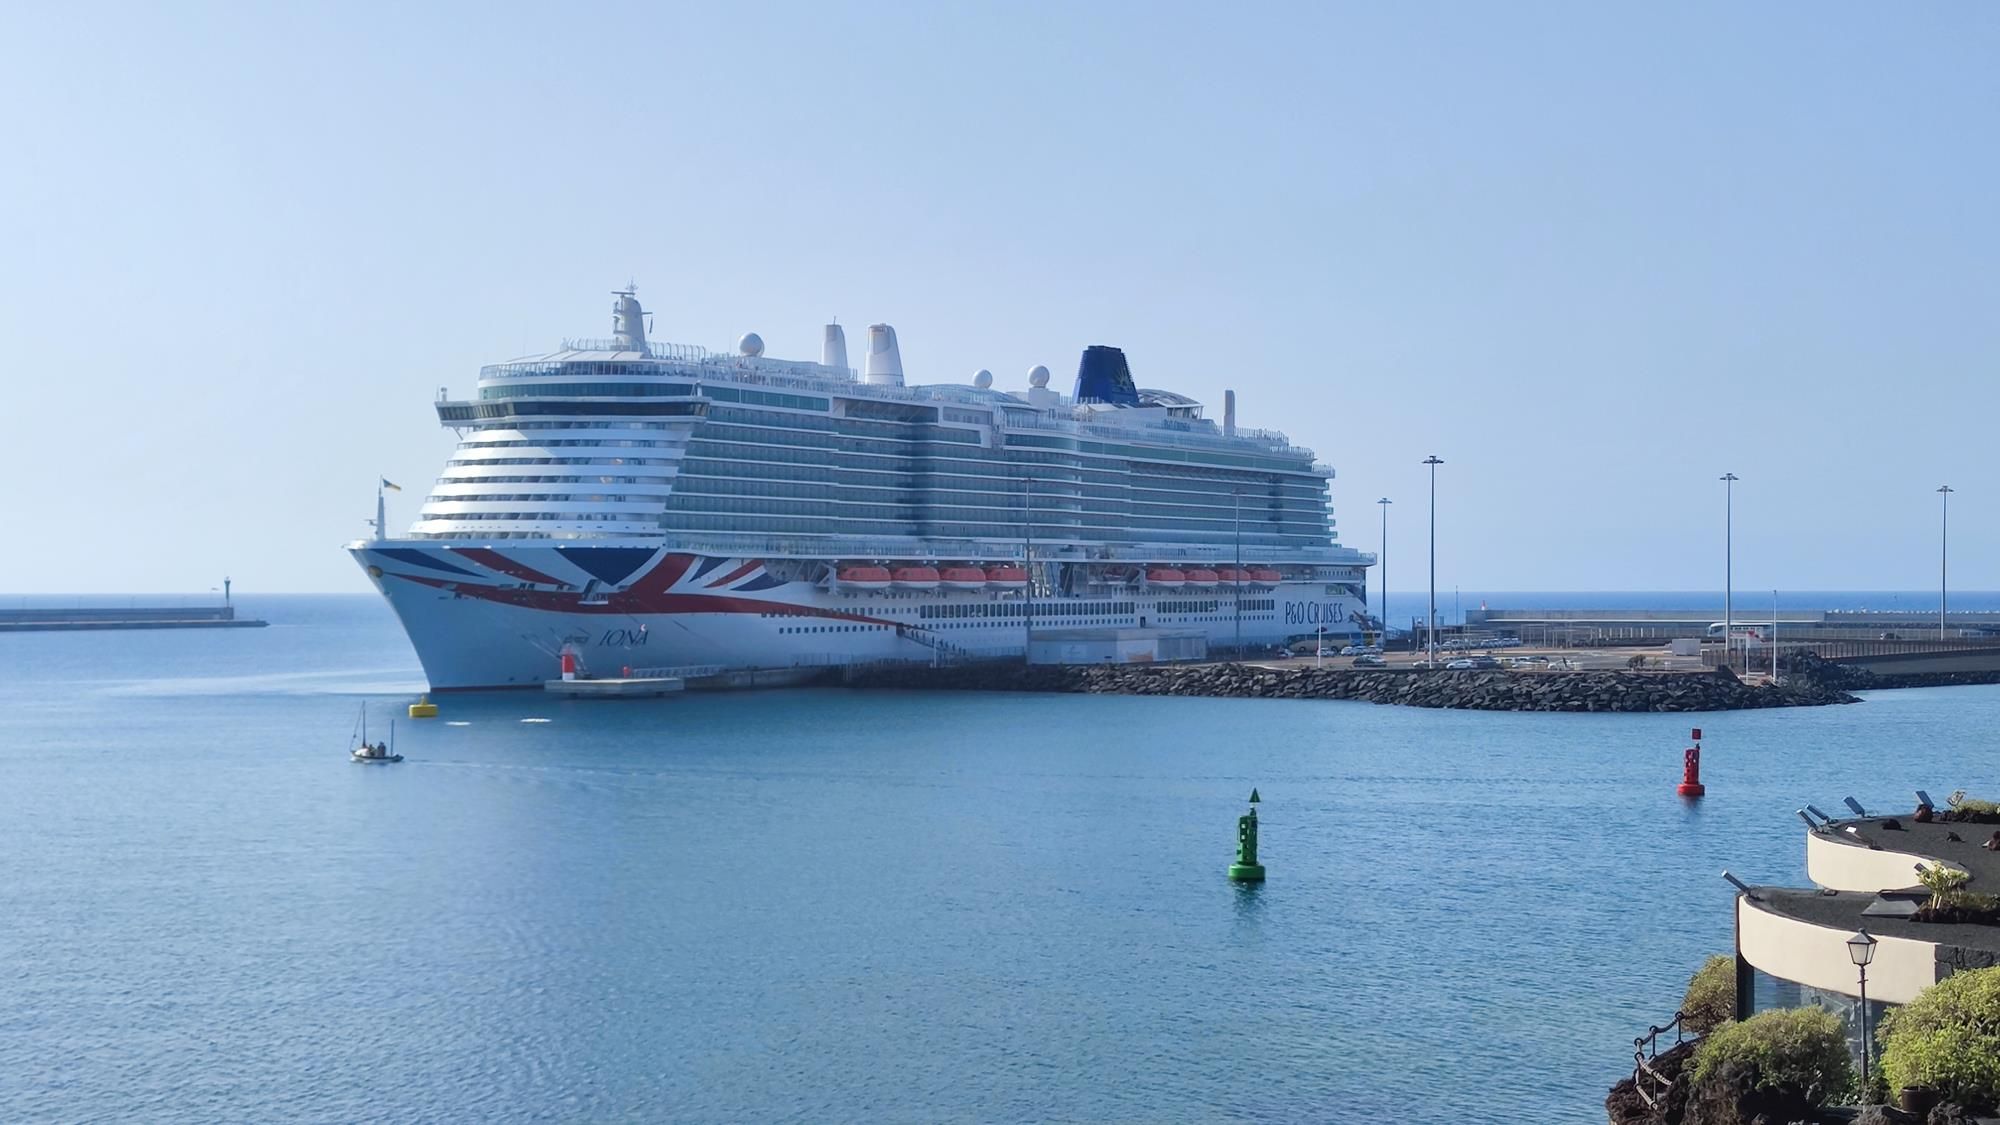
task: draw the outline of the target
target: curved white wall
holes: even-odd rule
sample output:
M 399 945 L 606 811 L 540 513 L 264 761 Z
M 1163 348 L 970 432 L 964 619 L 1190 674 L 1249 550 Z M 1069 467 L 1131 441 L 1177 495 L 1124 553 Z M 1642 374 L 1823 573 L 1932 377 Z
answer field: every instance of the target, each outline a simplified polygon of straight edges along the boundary
M 1935 866 L 1939 861 L 1908 852 L 1889 850 L 1876 851 L 1840 842 L 1820 833 L 1808 833 L 1806 845 L 1807 870 L 1810 879 L 1821 888 L 1844 891 L 1874 892 L 1918 887 L 1919 881 L 1915 868 L 1918 862 Z M 1947 868 L 1960 869 L 1956 864 L 1942 863 Z
M 1845 943 L 1853 931 L 1830 929 L 1775 913 L 1739 894 L 1737 901 L 1738 951 L 1751 965 L 1774 977 L 1850 996 L 1859 996 L 1858 973 Z M 1897 1004 L 1908 1003 L 1936 981 L 1936 946 L 1930 942 L 1876 935 L 1878 945 L 1868 972 L 1869 1000 Z

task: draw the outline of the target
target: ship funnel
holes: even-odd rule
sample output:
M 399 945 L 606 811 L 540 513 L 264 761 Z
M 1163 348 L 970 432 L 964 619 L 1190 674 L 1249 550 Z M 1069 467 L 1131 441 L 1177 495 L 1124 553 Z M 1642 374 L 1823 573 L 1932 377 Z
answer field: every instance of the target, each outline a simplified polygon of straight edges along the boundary
M 869 327 L 869 350 L 866 361 L 863 379 L 864 384 L 902 386 L 904 382 L 900 354 L 894 329 L 887 324 L 876 324 Z
M 1234 389 L 1224 391 L 1223 435 L 1233 437 L 1236 433 L 1236 397 Z
M 825 325 L 821 361 L 822 365 L 843 370 L 847 369 L 848 365 L 844 328 L 836 323 Z
M 643 353 L 647 351 L 644 321 L 644 312 L 632 289 L 615 292 L 618 299 L 614 306 L 614 333 L 618 351 L 630 350 Z
M 1139 406 L 1138 394 L 1124 353 L 1118 348 L 1100 345 L 1086 347 L 1080 362 L 1074 396 L 1077 402 L 1094 402 L 1126 406 Z

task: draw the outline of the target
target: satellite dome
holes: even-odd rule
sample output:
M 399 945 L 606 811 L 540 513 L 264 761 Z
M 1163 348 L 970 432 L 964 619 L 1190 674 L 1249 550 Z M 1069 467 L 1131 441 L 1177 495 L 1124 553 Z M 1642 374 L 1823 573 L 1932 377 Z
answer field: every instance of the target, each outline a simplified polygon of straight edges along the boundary
M 739 342 L 739 350 L 743 355 L 752 357 L 761 356 L 764 350 L 764 343 L 757 333 L 752 332 L 744 335 Z
M 1029 380 L 1031 387 L 1040 388 L 1046 387 L 1050 379 L 1050 371 L 1045 365 L 1036 365 L 1029 374 Z
M 974 387 L 980 389 L 987 389 L 992 386 L 993 378 L 992 374 L 989 370 L 981 369 L 975 375 L 972 382 Z

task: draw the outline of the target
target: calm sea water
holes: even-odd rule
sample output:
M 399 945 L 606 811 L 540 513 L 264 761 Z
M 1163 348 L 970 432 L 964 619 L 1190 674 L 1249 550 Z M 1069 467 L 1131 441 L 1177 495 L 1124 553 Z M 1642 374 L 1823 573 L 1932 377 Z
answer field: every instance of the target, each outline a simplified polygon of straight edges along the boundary
M 0 817 L 8 850 L 0 894 L 0 1120 L 519 1120 L 867 1121 L 1162 1120 L 1598 1122 L 1605 1089 L 1628 1069 L 1632 1036 L 1671 1012 L 1690 968 L 1731 943 L 1726 866 L 1752 880 L 1804 880 L 1796 806 L 1858 798 L 1901 807 L 1912 787 L 1993 786 L 1989 734 L 2000 722 L 2000 688 L 1884 692 L 1855 707 L 1702 716 L 1710 797 L 1692 808 L 1671 796 L 1690 717 L 1452 713 L 1332 703 L 792 691 L 584 705 L 525 695 L 444 699 L 442 720 L 397 724 L 402 766 L 356 767 L 343 754 L 361 701 L 384 720 L 422 686 L 411 652 L 377 599 L 259 598 L 269 630 L 0 635 Z M 1235 817 L 1252 785 L 1261 788 L 1266 886 L 1228 884 Z

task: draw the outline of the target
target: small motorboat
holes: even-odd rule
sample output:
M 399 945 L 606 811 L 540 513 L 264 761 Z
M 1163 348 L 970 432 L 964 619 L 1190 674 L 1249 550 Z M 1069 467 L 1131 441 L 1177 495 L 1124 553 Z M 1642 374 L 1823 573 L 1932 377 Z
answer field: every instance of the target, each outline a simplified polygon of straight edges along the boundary
M 365 702 L 357 725 L 356 742 L 350 749 L 350 757 L 353 762 L 368 764 L 389 764 L 403 761 L 402 755 L 393 751 L 394 724 L 391 720 L 389 740 L 371 744 L 367 737 Z

